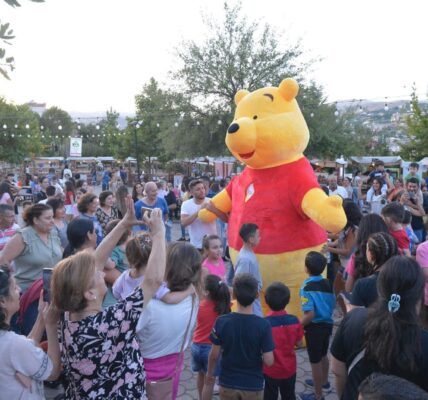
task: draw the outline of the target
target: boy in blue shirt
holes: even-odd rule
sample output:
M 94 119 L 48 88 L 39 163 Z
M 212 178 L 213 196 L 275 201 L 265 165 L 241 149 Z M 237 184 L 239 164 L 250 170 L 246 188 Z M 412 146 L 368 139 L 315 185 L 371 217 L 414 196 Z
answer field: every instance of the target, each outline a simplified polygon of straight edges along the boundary
M 308 354 L 311 365 L 313 380 L 309 379 L 304 382 L 314 388 L 314 393 L 306 394 L 300 394 L 301 400 L 324 400 L 322 390 L 331 388 L 328 380 L 329 362 L 327 356 L 329 344 L 329 340 L 332 333 L 333 323 L 332 317 L 335 305 L 335 298 L 332 286 L 329 280 L 322 278 L 322 274 L 326 266 L 327 260 L 321 253 L 310 251 L 305 258 L 305 272 L 309 274 L 309 278 L 305 280 L 300 290 L 300 294 L 302 309 L 304 314 L 301 322 L 305 331 L 305 336 Z
M 222 350 L 221 369 L 219 377 L 220 392 L 220 400 L 237 400 L 241 399 L 252 400 L 263 400 L 263 392 L 264 380 L 262 368 L 264 363 L 267 367 L 273 365 L 274 359 L 273 351 L 274 347 L 270 323 L 262 318 L 253 314 L 252 305 L 258 295 L 258 282 L 250 273 L 241 273 L 234 278 L 233 285 L 233 295 L 237 302 L 237 311 L 218 317 L 213 328 L 210 338 L 213 344 L 208 361 L 208 368 L 206 376 L 206 386 L 214 385 L 215 379 L 213 375 L 217 360 Z M 204 391 L 202 398 L 206 399 Z
M 263 285 L 258 262 L 253 249 L 260 243 L 260 234 L 258 226 L 252 223 L 244 223 L 240 229 L 239 234 L 243 241 L 243 245 L 238 255 L 235 267 L 235 276 L 236 276 L 242 273 L 249 273 L 254 276 L 258 283 L 258 290 L 260 291 Z M 253 313 L 263 318 L 263 314 L 260 300 L 257 296 L 253 304 Z

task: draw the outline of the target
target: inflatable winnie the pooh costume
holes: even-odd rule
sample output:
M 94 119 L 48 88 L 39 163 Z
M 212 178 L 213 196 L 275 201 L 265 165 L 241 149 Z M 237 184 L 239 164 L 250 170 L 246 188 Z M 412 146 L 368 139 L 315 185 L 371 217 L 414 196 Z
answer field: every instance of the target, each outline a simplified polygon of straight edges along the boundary
M 307 253 L 313 250 L 319 251 L 326 240 L 326 231 L 338 232 L 346 225 L 346 218 L 342 206 L 342 199 L 338 196 L 328 197 L 319 187 L 316 177 L 310 164 L 303 154 L 309 140 L 308 128 L 295 98 L 299 89 L 297 82 L 292 79 L 284 79 L 278 87 L 267 87 L 251 92 L 242 89 L 235 94 L 235 102 L 237 106 L 233 123 L 229 126 L 226 137 L 226 144 L 233 155 L 247 166 L 241 175 L 234 177 L 228 186 L 211 200 L 214 206 L 225 213 L 230 213 L 228 227 L 228 240 L 232 257 L 234 263 L 243 241 L 239 238 L 239 229 L 243 223 L 254 223 L 259 226 L 261 239 L 255 250 L 259 263 L 264 289 L 273 281 L 281 281 L 289 287 L 291 292 L 291 301 L 288 309 L 290 313 L 301 315 L 298 291 L 306 276 L 304 268 L 304 260 Z M 209 221 L 215 218 L 214 214 L 205 209 L 200 211 L 199 216 L 203 221 Z M 262 302 L 265 297 L 261 294 Z

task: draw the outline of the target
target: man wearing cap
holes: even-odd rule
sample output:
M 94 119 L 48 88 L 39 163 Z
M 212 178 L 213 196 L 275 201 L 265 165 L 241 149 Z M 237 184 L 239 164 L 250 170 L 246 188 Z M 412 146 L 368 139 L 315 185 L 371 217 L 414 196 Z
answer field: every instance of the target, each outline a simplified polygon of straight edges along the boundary
M 199 210 L 203 208 L 210 208 L 209 200 L 206 196 L 206 189 L 203 181 L 199 179 L 194 179 L 189 184 L 189 190 L 192 196 L 192 198 L 183 202 L 181 208 L 181 223 L 183 227 L 188 227 L 190 243 L 198 249 L 202 251 L 202 242 L 205 235 L 217 234 L 216 224 L 215 220 L 208 223 L 202 222 L 198 217 Z

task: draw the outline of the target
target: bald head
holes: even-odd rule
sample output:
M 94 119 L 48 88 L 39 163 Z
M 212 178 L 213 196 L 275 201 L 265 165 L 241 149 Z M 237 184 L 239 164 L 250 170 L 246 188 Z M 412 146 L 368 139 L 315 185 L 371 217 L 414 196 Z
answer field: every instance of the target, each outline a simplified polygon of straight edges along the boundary
M 155 201 L 157 196 L 158 188 L 155 182 L 147 182 L 145 186 L 144 187 L 144 191 L 148 199 L 153 202 L 154 201 Z
M 328 178 L 328 183 L 330 190 L 334 191 L 337 187 L 337 176 L 335 175 L 330 175 Z

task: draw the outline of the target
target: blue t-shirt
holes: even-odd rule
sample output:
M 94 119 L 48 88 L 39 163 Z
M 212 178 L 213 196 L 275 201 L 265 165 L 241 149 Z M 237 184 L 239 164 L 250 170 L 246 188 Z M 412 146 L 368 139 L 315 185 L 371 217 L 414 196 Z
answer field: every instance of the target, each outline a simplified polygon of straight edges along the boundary
M 137 219 L 142 220 L 142 216 L 143 214 L 141 208 L 144 207 L 153 209 L 156 208 L 160 208 L 162 211 L 164 221 L 165 220 L 167 216 L 169 211 L 168 206 L 165 199 L 160 197 L 157 197 L 156 202 L 154 205 L 149 205 L 144 202 L 141 200 L 137 201 L 134 205 L 135 211 L 135 215 Z M 147 228 L 144 224 L 139 227 L 143 230 L 147 230 Z
M 224 387 L 241 390 L 252 391 L 259 391 L 263 390 L 264 379 L 262 370 L 263 368 L 262 353 L 273 351 L 275 346 L 273 341 L 271 327 L 268 321 L 253 314 L 242 314 L 233 312 L 218 317 L 213 328 L 210 339 L 213 344 L 221 346 L 222 351 L 221 366 L 221 370 L 219 378 L 219 384 Z
M 332 286 L 329 280 L 325 279 L 320 275 L 316 276 L 312 276 L 305 280 L 300 290 L 300 294 L 302 310 L 303 312 L 308 311 L 314 311 L 314 317 L 311 323 L 333 323 L 332 317 L 335 305 L 335 298 Z
M 107 184 L 108 182 L 109 184 L 110 179 L 110 175 L 109 171 L 104 171 L 102 178 L 103 183 Z

